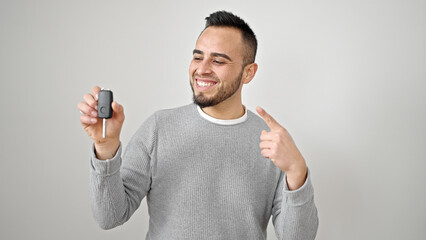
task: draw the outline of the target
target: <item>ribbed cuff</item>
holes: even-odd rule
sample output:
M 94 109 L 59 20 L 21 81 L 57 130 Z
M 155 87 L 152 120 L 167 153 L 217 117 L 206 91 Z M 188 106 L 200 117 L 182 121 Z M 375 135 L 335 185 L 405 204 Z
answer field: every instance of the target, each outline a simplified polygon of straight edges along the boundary
M 310 173 L 308 168 L 307 176 L 305 182 L 301 187 L 297 189 L 292 191 L 288 189 L 286 178 L 286 173 L 284 176 L 284 187 L 283 196 L 286 203 L 286 204 L 296 206 L 302 205 L 306 203 L 311 200 L 314 194 L 314 192 L 312 184 L 310 178 Z
M 114 157 L 110 159 L 105 160 L 101 160 L 97 159 L 95 152 L 95 147 L 94 143 L 92 146 L 91 153 L 91 163 L 92 171 L 100 175 L 110 175 L 120 170 L 121 162 L 121 154 L 122 150 L 121 141 L 118 149 Z

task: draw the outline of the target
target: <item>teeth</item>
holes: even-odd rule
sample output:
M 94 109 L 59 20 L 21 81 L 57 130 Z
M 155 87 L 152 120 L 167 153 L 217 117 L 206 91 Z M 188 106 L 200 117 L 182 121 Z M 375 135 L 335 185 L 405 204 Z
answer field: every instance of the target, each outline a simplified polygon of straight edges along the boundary
M 197 84 L 202 87 L 205 87 L 214 85 L 214 83 L 208 82 L 197 81 Z

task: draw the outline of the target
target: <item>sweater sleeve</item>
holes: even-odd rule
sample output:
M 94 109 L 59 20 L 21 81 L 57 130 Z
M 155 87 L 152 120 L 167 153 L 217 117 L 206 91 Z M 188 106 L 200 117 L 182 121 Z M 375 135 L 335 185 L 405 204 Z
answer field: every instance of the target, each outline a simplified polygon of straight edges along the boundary
M 309 169 L 307 178 L 303 186 L 296 190 L 290 191 L 287 186 L 286 179 L 286 174 L 282 173 L 276 192 L 273 204 L 272 215 L 272 220 L 274 225 L 277 238 L 281 240 L 306 240 L 315 239 L 318 227 L 318 221 L 317 210 L 314 201 L 314 192 L 310 177 Z
M 111 229 L 126 222 L 136 210 L 139 206 L 142 200 L 149 193 L 151 182 L 151 167 L 153 159 L 153 151 L 156 140 L 155 116 L 153 115 L 145 121 L 131 139 L 122 157 L 121 158 L 122 148 L 121 144 L 116 154 L 112 159 L 104 160 L 98 160 L 95 154 L 94 147 L 92 147 L 91 166 L 91 176 L 90 181 L 91 189 L 91 204 L 93 215 L 100 227 L 104 229 Z

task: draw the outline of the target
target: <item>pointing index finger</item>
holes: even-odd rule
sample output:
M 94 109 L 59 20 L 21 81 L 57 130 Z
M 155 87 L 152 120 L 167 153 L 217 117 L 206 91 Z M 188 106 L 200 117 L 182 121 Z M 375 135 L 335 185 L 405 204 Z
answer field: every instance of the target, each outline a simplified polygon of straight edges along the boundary
M 275 130 L 281 128 L 281 125 L 271 116 L 262 108 L 258 106 L 256 109 L 256 110 L 258 113 L 260 115 L 271 130 Z

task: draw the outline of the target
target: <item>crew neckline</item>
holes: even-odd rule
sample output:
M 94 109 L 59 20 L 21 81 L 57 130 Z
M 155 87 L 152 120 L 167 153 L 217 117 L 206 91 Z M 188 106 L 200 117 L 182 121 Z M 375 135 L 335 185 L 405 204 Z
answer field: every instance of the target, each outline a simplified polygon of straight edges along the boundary
M 218 119 L 208 115 L 197 105 L 198 106 L 196 106 L 199 113 L 202 117 L 210 122 L 221 125 L 233 125 L 241 123 L 246 121 L 247 119 L 247 108 L 243 105 L 245 113 L 244 114 L 244 115 L 239 118 L 235 119 L 226 120 L 222 119 Z

